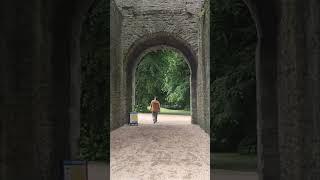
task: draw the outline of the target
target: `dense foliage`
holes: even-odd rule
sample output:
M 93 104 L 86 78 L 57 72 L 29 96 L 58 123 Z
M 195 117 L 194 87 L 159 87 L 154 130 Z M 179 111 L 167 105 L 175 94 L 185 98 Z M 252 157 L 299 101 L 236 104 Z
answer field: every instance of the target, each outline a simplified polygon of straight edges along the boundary
M 210 2 L 211 10 L 211 62 L 210 69 L 211 87 L 211 146 L 213 151 L 237 151 L 239 146 L 254 145 L 256 142 L 256 100 L 255 65 L 254 57 L 256 44 L 256 28 L 248 9 L 242 0 L 213 0 Z
M 136 110 L 140 112 L 148 112 L 147 107 L 154 96 L 157 96 L 163 107 L 174 109 L 188 109 L 190 101 L 190 71 L 188 66 L 183 57 L 178 53 L 174 51 L 170 50 L 162 50 L 155 52 L 151 52 L 144 56 L 136 70 Z
M 88 160 L 105 160 L 109 158 L 109 147 L 107 143 L 109 139 L 109 76 L 108 47 L 109 43 L 108 38 L 108 17 L 109 5 L 107 0 L 96 0 L 90 9 L 82 27 L 81 44 L 81 59 L 82 57 L 81 66 L 81 128 L 80 149 L 82 158 Z

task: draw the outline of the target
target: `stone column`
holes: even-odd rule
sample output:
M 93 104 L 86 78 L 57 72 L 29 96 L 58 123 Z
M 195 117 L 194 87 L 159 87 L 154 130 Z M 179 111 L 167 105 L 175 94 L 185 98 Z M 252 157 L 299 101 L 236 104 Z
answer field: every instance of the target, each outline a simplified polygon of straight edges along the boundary
M 248 1 L 247 4 L 249 8 L 257 26 L 258 41 L 256 51 L 256 58 L 257 102 L 257 136 L 258 164 L 259 180 L 280 180 L 279 146 L 278 141 L 279 137 L 278 118 L 278 111 L 277 104 L 278 106 L 277 85 L 277 12 L 274 2 L 267 2 L 263 1 L 252 3 L 255 1 Z
M 308 160 L 309 166 L 305 167 L 310 170 L 306 172 L 310 176 L 306 179 L 320 179 L 320 10 L 320 2 L 316 0 L 310 0 L 308 6 L 308 15 L 306 20 L 307 30 L 306 34 L 307 38 L 307 46 L 308 62 L 310 62 L 308 65 L 308 86 L 309 91 L 306 92 L 308 96 L 307 102 L 313 103 L 310 107 L 310 112 L 309 116 L 312 121 L 309 129 L 305 129 L 308 134 L 304 146 L 307 146 L 305 153 L 309 155 Z
M 33 64 L 39 62 L 40 56 L 40 43 L 41 33 L 40 20 L 41 16 L 40 11 L 40 1 L 36 0 L 26 2 L 8 1 L 1 1 L 0 6 L 0 21 L 1 25 L 0 36 L 0 43 L 1 63 L 0 74 L 4 76 L 1 79 L 2 87 L 0 91 L 0 114 L 1 112 L 0 133 L 0 164 L 1 168 L 0 173 L 0 179 L 18 180 L 23 178 L 39 180 L 37 165 L 35 161 L 36 157 L 35 150 L 35 124 L 32 111 L 33 107 L 32 100 L 33 96 Z

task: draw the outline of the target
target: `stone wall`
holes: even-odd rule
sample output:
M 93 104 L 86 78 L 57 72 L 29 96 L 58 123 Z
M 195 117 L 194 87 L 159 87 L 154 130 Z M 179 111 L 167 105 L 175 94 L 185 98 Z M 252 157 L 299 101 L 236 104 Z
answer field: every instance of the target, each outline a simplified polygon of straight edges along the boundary
M 0 73 L 0 179 L 9 180 L 31 179 L 36 180 L 44 179 L 53 180 L 61 179 L 61 161 L 70 158 L 72 154 L 70 144 L 72 131 L 70 127 L 75 109 L 69 107 L 76 98 L 71 90 L 77 88 L 76 75 L 78 69 L 72 70 L 71 64 L 77 69 L 79 53 L 77 49 L 81 21 L 92 1 L 87 0 L 67 1 L 60 0 L 20 2 L 9 0 L 0 1 L 0 52 L 1 56 Z M 319 44 L 320 18 L 320 5 L 318 0 L 295 0 L 267 1 L 245 0 L 250 3 L 258 27 L 259 41 L 257 49 L 257 87 L 259 174 L 260 180 L 311 180 L 320 178 L 320 86 Z M 167 31 L 186 41 L 197 55 L 200 66 L 197 75 L 200 81 L 207 77 L 206 58 L 206 42 L 207 32 L 200 29 L 205 29 L 208 20 L 199 27 L 197 15 L 201 8 L 200 1 L 145 0 L 142 7 L 141 0 L 119 1 L 117 5 L 120 9 L 120 13 L 115 12 L 117 18 L 121 22 L 120 14 L 124 15 L 122 25 L 125 29 L 118 31 L 112 31 L 111 35 L 119 33 L 114 39 L 120 49 L 114 49 L 111 61 L 115 63 L 117 71 L 112 72 L 120 78 L 119 82 L 111 82 L 113 97 L 120 97 L 116 103 L 118 109 L 128 112 L 125 106 L 126 76 L 125 56 L 132 43 L 148 34 L 163 31 Z M 208 114 L 204 113 L 207 102 L 204 95 L 208 85 L 198 81 L 199 89 L 197 93 L 199 117 L 207 119 Z M 125 123 L 127 114 L 122 114 L 113 129 Z M 207 122 L 199 120 L 199 124 L 208 128 Z M 113 21 L 115 30 L 120 30 L 120 25 Z M 164 9 L 168 4 L 175 9 Z M 120 113 L 113 110 L 113 117 Z M 71 82 L 73 76 L 75 81 Z M 120 31 L 122 38 L 119 38 Z
M 320 111 L 319 106 L 319 85 L 320 75 L 319 71 L 320 51 L 320 15 L 319 11 L 320 5 L 319 1 L 310 0 L 304 2 L 296 0 L 290 1 L 282 1 L 280 9 L 279 34 L 278 42 L 279 46 L 278 53 L 278 100 L 279 133 L 280 131 L 279 141 L 280 147 L 281 179 L 301 180 L 302 179 L 311 180 L 320 178 L 320 147 L 319 124 L 319 115 Z
M 1 85 L 0 92 L 0 166 L 0 179 L 8 179 L 16 180 L 22 177 L 34 178 L 36 174 L 34 158 L 35 130 L 33 114 L 32 100 L 34 92 L 33 83 L 33 74 L 32 70 L 35 64 L 40 62 L 41 49 L 39 45 L 41 37 L 39 35 L 40 29 L 38 28 L 40 12 L 34 10 L 40 4 L 34 1 L 29 2 L 1 1 L 0 6 L 0 23 L 1 27 L 0 34 L 0 55 L 1 53 L 0 78 Z
M 258 169 L 259 179 L 263 180 L 274 179 L 279 179 L 280 175 L 279 148 L 278 109 L 277 108 L 278 101 L 277 96 L 277 42 L 277 27 L 278 21 L 277 16 L 278 14 L 276 1 L 265 1 L 245 0 L 255 21 L 257 29 L 258 41 L 256 51 L 256 65 L 257 109 L 257 133 Z
M 307 4 L 307 12 L 308 16 L 307 21 L 304 21 L 306 26 L 305 30 L 306 38 L 307 45 L 305 46 L 306 50 L 306 57 L 308 58 L 307 65 L 305 70 L 306 74 L 305 78 L 305 82 L 307 85 L 305 93 L 306 95 L 306 103 L 310 105 L 305 106 L 305 115 L 304 119 L 307 119 L 308 121 L 307 129 L 304 130 L 304 136 L 308 137 L 302 142 L 304 142 L 303 146 L 305 147 L 304 152 L 305 159 L 307 159 L 308 165 L 304 170 L 309 179 L 320 179 L 320 11 L 319 13 L 320 6 L 320 2 L 315 0 L 310 0 Z
M 155 33 L 160 32 L 166 32 L 174 34 L 187 41 L 192 47 L 195 52 L 199 51 L 198 50 L 199 44 L 198 40 L 199 26 L 198 22 L 199 20 L 199 14 L 201 11 L 202 0 L 190 1 L 185 0 L 169 1 L 170 0 L 144 1 L 140 0 L 134 1 L 124 1 L 116 0 L 117 3 L 124 17 L 123 19 L 121 40 L 124 56 L 128 52 L 129 48 L 138 40 L 146 35 Z
M 121 33 L 122 62 L 118 62 L 118 65 L 123 64 L 123 77 L 128 77 L 132 70 L 136 68 L 137 63 L 127 69 L 129 52 L 144 38 L 147 42 L 147 37 L 152 37 L 156 39 L 155 34 L 167 34 L 175 39 L 175 38 L 180 39 L 185 42 L 185 45 L 189 47 L 191 51 L 195 53 L 196 58 L 194 61 L 193 66 L 195 69 L 193 73 L 192 94 L 192 122 L 198 124 L 208 132 L 209 128 L 209 89 L 209 77 L 209 64 L 209 50 L 205 48 L 201 50 L 198 48 L 204 43 L 208 46 L 209 42 L 208 35 L 209 21 L 203 22 L 200 17 L 205 15 L 201 15 L 203 6 L 203 0 L 186 0 L 170 1 L 166 0 L 148 1 L 126 1 L 116 0 L 116 3 L 123 15 Z M 134 97 L 132 91 L 133 87 L 130 81 L 134 81 L 134 78 L 129 80 L 124 78 L 119 78 L 117 82 L 123 81 L 123 89 L 130 91 L 126 98 L 120 95 L 120 99 L 115 97 L 111 100 L 115 102 L 119 100 L 123 103 L 121 107 L 126 110 L 124 115 L 118 120 L 120 124 L 126 123 L 128 118 L 127 115 L 131 111 L 132 101 L 134 102 Z M 150 42 L 145 49 L 148 51 L 148 49 L 153 48 L 150 44 L 158 44 Z M 207 42 L 202 42 L 202 34 L 204 34 L 207 33 L 203 39 Z M 200 116 L 198 116 L 197 110 L 201 112 Z M 198 63 L 203 67 L 198 67 Z M 200 101 L 196 100 L 199 96 Z M 200 74 L 196 71 L 201 71 Z M 138 54 L 139 58 L 141 54 Z M 208 81 L 203 83 L 202 81 Z
M 197 86 L 198 87 L 197 94 L 197 110 L 198 122 L 201 128 L 205 130 L 208 134 L 210 131 L 210 10 L 209 1 L 205 1 L 203 8 L 200 14 L 201 14 L 199 24 L 200 30 L 198 35 L 199 39 L 198 65 Z
M 114 1 L 111 1 L 110 12 L 110 66 L 111 64 L 110 71 L 110 94 L 110 109 L 111 107 L 110 114 L 111 118 L 110 124 L 111 130 L 119 127 L 124 124 L 122 116 L 123 110 L 122 103 L 122 99 L 121 97 L 123 93 L 122 82 L 123 73 L 122 50 L 121 44 L 122 20 L 122 15 Z
M 75 132 L 80 122 L 78 109 L 80 100 L 77 96 L 79 91 L 80 67 L 79 38 L 81 27 L 82 19 L 91 3 L 91 0 L 82 0 L 66 2 L 60 1 L 34 1 L 25 3 L 9 1 L 1 1 L 0 8 L 1 37 L 0 42 L 1 65 L 0 70 L 1 77 L 0 100 L 0 125 L 0 179 L 18 180 L 23 178 L 36 180 L 45 179 L 49 180 L 62 179 L 61 164 L 62 160 L 70 159 L 73 153 L 77 153 L 72 145 L 77 139 L 79 132 Z M 75 129 L 69 127 L 73 125 Z

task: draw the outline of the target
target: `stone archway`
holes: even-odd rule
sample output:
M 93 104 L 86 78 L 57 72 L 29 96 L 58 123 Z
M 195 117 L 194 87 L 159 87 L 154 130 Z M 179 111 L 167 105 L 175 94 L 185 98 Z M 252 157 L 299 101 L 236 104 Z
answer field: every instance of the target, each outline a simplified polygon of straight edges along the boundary
M 209 9 L 202 0 L 196 0 L 188 2 L 180 1 L 169 5 L 161 1 L 156 2 L 128 1 L 116 0 L 111 2 L 111 54 L 111 125 L 111 129 L 113 130 L 128 122 L 128 114 L 131 109 L 132 101 L 132 80 L 130 77 L 133 71 L 131 68 L 138 62 L 137 58 L 145 51 L 150 48 L 154 48 L 158 46 L 165 46 L 172 47 L 179 50 L 188 59 L 192 73 L 191 95 L 193 100 L 191 108 L 192 109 L 192 121 L 197 124 L 208 133 L 210 131 L 209 114 L 209 96 L 209 72 L 209 42 Z M 156 3 L 158 7 L 154 7 L 153 3 Z M 121 110 L 121 114 L 117 113 Z
M 142 57 L 148 52 L 164 48 L 173 48 L 180 52 L 185 58 L 190 68 L 191 74 L 191 89 L 190 87 L 191 93 L 190 92 L 191 99 L 192 123 L 197 123 L 197 101 L 196 97 L 197 89 L 196 85 L 197 83 L 197 59 L 195 54 L 188 43 L 182 39 L 174 34 L 162 32 L 147 35 L 135 42 L 129 50 L 125 60 L 126 64 L 126 75 L 127 89 L 126 93 L 128 114 L 132 110 L 132 106 L 135 101 L 135 96 L 134 92 L 135 86 L 135 71 Z
M 277 84 L 277 48 L 276 50 L 277 40 L 276 36 L 277 30 L 277 9 L 274 2 L 257 2 L 253 0 L 244 0 L 249 9 L 253 19 L 256 25 L 258 41 L 257 42 L 255 62 L 256 60 L 257 104 L 257 132 L 258 170 L 259 179 L 280 179 L 280 165 L 279 142 L 278 113 Z
M 191 67 L 190 63 L 188 59 L 180 50 L 170 46 L 166 45 L 159 45 L 157 46 L 156 46 L 148 48 L 139 55 L 139 57 L 135 58 L 137 63 L 133 66 L 128 66 L 127 69 L 133 69 L 130 77 L 132 85 L 131 104 L 132 105 L 130 110 L 132 110 L 134 109 L 134 105 L 136 105 L 136 90 L 135 86 L 136 78 L 136 72 L 140 63 L 146 55 L 152 52 L 158 52 L 162 50 L 170 50 L 178 54 L 182 57 L 183 57 L 183 61 L 187 64 L 189 72 L 190 72 L 189 86 L 190 88 L 190 102 L 189 104 L 191 108 L 192 106 L 192 97 L 191 84 L 192 80 L 191 77 L 192 70 L 191 72 Z
M 92 0 L 66 1 L 61 0 L 44 2 L 34 1 L 32 3 L 20 4 L 8 0 L 3 2 L 1 7 L 3 11 L 1 49 L 3 64 L 1 71 L 1 76 L 3 84 L 1 90 L 1 163 L 1 170 L 0 175 L 2 179 L 19 179 L 23 176 L 33 179 L 59 179 L 60 167 L 60 160 L 70 157 L 70 123 L 76 119 L 76 114 L 72 115 L 73 108 L 69 106 L 71 101 L 75 98 L 71 94 L 77 85 L 70 83 L 70 77 L 77 75 L 77 69 L 71 70 L 70 63 L 76 63 L 79 57 L 77 44 L 82 19 Z M 259 169 L 260 179 L 297 179 L 316 179 L 320 177 L 319 172 L 319 104 L 319 16 L 317 9 L 320 5 L 316 0 L 296 1 L 268 1 L 246 0 L 258 27 L 257 65 L 258 125 Z M 177 28 L 176 34 L 187 34 Z M 132 13 L 132 7 L 127 6 L 127 11 Z M 304 20 L 305 15 L 309 17 L 308 21 Z M 165 25 L 159 27 L 164 29 L 169 26 Z M 296 116 L 290 117 L 293 112 Z M 21 23 L 20 18 L 26 23 Z M 297 55 L 292 57 L 287 54 Z M 17 13 L 17 9 L 23 9 Z

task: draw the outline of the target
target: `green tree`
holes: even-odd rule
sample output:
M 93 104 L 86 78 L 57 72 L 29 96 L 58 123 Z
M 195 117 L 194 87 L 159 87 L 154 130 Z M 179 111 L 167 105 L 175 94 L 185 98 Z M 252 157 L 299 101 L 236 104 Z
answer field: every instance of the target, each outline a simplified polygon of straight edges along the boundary
M 211 83 L 211 140 L 212 150 L 217 151 L 236 151 L 240 142 L 247 138 L 256 139 L 256 121 L 255 70 L 255 65 L 254 58 L 256 42 L 256 28 L 249 11 L 245 4 L 240 0 L 213 0 L 210 2 L 211 10 L 211 65 L 210 64 L 211 71 L 210 75 Z
M 137 68 L 136 73 L 136 105 L 137 109 L 135 110 L 142 112 L 146 112 L 148 111 L 147 107 L 154 96 L 157 96 L 161 103 L 165 101 L 165 95 L 161 88 L 163 86 L 164 72 L 165 67 L 166 69 L 167 63 L 158 52 L 151 52 L 146 55 L 141 61 Z
M 188 108 L 190 100 L 190 71 L 187 64 L 182 56 L 178 53 L 174 51 L 170 50 L 160 50 L 156 52 L 147 53 L 141 61 L 137 68 L 136 75 L 136 110 L 140 112 L 146 112 L 148 111 L 146 107 L 148 106 L 153 96 L 157 96 L 163 106 L 171 108 L 177 107 L 184 108 Z
M 187 64 L 182 56 L 178 53 L 172 52 L 173 51 L 169 51 L 163 54 L 163 55 L 168 64 L 167 70 L 165 72 L 164 85 L 162 89 L 167 95 L 166 100 L 169 104 L 174 105 L 176 105 L 181 108 L 185 108 L 189 106 L 190 98 L 190 70 Z

